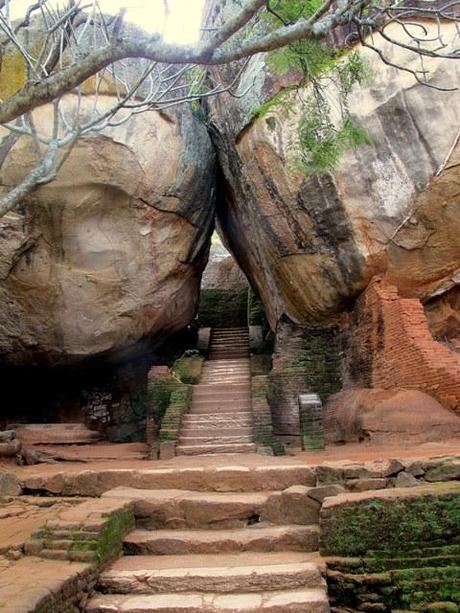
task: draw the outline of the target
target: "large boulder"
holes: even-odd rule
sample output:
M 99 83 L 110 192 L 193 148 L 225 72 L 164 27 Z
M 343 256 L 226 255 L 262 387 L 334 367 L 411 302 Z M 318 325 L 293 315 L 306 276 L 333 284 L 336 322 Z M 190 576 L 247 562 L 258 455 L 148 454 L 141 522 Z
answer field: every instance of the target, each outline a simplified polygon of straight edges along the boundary
M 327 405 L 325 422 L 327 440 L 331 443 L 346 443 L 366 440 L 372 444 L 384 444 L 402 446 L 408 444 L 419 444 L 443 441 L 460 436 L 460 418 L 446 409 L 434 398 L 418 390 L 357 388 L 343 391 L 331 397 Z
M 284 87 L 295 82 L 295 74 L 278 77 L 271 72 L 261 55 L 254 57 L 246 69 L 241 90 L 253 83 L 246 95 L 239 99 L 224 95 L 210 103 L 216 143 L 226 185 L 225 201 L 219 212 L 222 229 L 229 247 L 263 300 L 271 325 L 275 327 L 283 315 L 302 325 L 333 320 L 366 286 L 373 275 L 386 273 L 401 295 L 426 299 L 454 283 L 460 264 L 460 218 L 458 214 L 458 191 L 460 150 L 451 150 L 458 132 L 458 91 L 440 91 L 417 83 L 412 74 L 385 65 L 373 51 L 361 48 L 360 53 L 369 66 L 370 80 L 367 85 L 356 86 L 348 99 L 354 120 L 366 130 L 371 143 L 343 153 L 336 170 L 332 174 L 306 176 L 290 168 L 293 142 L 306 93 L 304 88 L 285 103 L 275 104 L 261 113 L 262 105 Z M 425 57 L 429 81 L 446 89 L 458 87 L 460 83 L 460 65 L 455 61 Z M 381 41 L 381 46 L 391 63 L 419 69 L 419 58 L 400 47 L 390 47 Z M 447 42 L 453 38 L 456 29 L 443 23 L 443 36 Z
M 205 128 L 185 107 L 179 111 L 136 115 L 124 124 L 80 139 L 54 181 L 40 187 L 28 197 L 21 208 L 0 219 L 0 354 L 3 364 L 64 364 L 95 356 L 105 356 L 117 360 L 154 346 L 171 333 L 185 327 L 192 319 L 196 311 L 201 273 L 206 263 L 213 223 L 214 152 Z M 0 181 L 3 193 L 22 179 L 34 163 L 34 150 L 28 137 L 20 137 L 1 169 Z M 49 107 L 42 107 L 35 112 L 35 123 L 42 128 L 51 122 Z M 98 104 L 112 104 L 114 99 L 100 97 Z M 91 105 L 90 95 L 85 103 Z

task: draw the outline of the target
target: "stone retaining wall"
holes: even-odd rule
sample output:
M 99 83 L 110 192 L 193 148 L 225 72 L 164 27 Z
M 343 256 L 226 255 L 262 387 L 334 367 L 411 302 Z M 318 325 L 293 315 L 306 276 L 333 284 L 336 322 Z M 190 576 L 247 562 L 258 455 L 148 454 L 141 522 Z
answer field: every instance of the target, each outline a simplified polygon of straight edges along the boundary
M 322 507 L 320 523 L 320 553 L 327 557 L 327 574 L 329 594 L 333 610 L 362 611 L 434 611 L 457 612 L 460 599 L 460 482 L 428 484 L 415 488 L 397 488 L 380 492 L 368 492 L 357 494 L 343 494 L 326 500 Z
M 131 502 L 120 499 L 116 500 L 94 499 L 80 504 L 57 515 L 56 519 L 48 520 L 32 537 L 25 545 L 25 554 L 49 559 L 75 561 L 91 563 L 98 566 L 121 554 L 123 538 L 125 534 L 134 528 L 134 516 Z
M 324 403 L 331 394 L 338 392 L 341 388 L 341 338 L 339 329 L 334 326 L 302 328 L 290 322 L 281 322 L 278 327 L 274 354 L 272 360 L 272 369 L 270 373 L 270 389 L 269 402 L 272 409 L 274 430 L 275 434 L 286 437 L 294 437 L 294 442 L 300 443 L 300 425 L 298 397 L 301 392 L 317 393 Z

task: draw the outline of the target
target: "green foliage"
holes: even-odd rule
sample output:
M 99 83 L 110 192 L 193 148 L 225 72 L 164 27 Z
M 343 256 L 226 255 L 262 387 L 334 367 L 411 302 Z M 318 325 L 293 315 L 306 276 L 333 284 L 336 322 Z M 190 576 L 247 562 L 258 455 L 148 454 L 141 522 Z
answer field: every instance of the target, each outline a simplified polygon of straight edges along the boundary
M 123 538 L 128 531 L 134 528 L 134 514 L 132 509 L 127 509 L 121 512 L 118 512 L 111 516 L 105 527 L 97 545 L 96 554 L 97 560 L 99 564 L 103 563 L 115 557 L 121 552 L 122 548 Z
M 259 325 L 265 327 L 267 326 L 267 322 L 263 303 L 259 296 L 256 294 L 252 288 L 248 288 L 248 295 L 247 302 L 248 316 L 247 314 L 248 325 Z
M 172 369 L 174 375 L 180 379 L 184 383 L 193 385 L 198 383 L 200 379 L 204 358 L 199 355 L 195 355 L 191 356 L 183 356 L 174 362 Z
M 297 133 L 298 138 L 291 144 L 294 159 L 290 165 L 292 170 L 299 171 L 308 176 L 312 173 L 322 174 L 335 169 L 343 152 L 350 148 L 356 148 L 369 142 L 369 138 L 364 130 L 352 119 L 348 105 L 348 98 L 355 84 L 362 84 L 369 78 L 369 72 L 358 52 L 345 54 L 319 40 L 301 40 L 269 53 L 267 57 L 267 63 L 271 70 L 277 74 L 283 76 L 292 71 L 301 75 L 300 87 L 308 86 L 310 92 L 302 100 L 302 106 Z M 298 0 L 288 0 L 271 3 L 274 14 L 267 11 L 265 15 L 265 21 L 269 28 L 276 29 L 282 23 L 294 23 L 300 18 L 309 18 L 321 5 L 321 0 L 312 0 L 305 2 Z M 261 117 L 278 108 L 283 115 L 290 114 L 293 100 L 303 97 L 303 90 L 298 89 L 296 97 L 291 95 L 289 101 L 286 93 L 292 94 L 293 88 L 284 90 L 263 104 L 253 113 L 253 117 Z
M 285 116 L 288 115 L 293 106 L 289 95 L 292 91 L 292 88 L 283 88 L 279 92 L 259 106 L 252 109 L 250 114 L 252 119 L 260 118 L 264 117 L 272 111 L 276 110 L 278 108 L 283 108 L 283 112 Z
M 460 544 L 460 493 L 448 493 L 443 495 L 442 487 L 438 490 L 439 494 L 435 495 L 437 489 L 433 488 L 433 494 L 418 497 L 379 499 L 364 501 L 355 505 L 350 504 L 334 509 L 328 526 L 322 538 L 322 552 L 328 555 L 368 555 L 372 551 L 387 556 L 393 556 L 401 553 L 403 545 L 408 549 L 418 546 L 423 549 L 432 544 Z
M 181 384 L 171 376 L 157 376 L 149 385 L 147 394 L 148 398 L 148 403 L 150 408 L 150 412 L 156 423 L 161 423 L 165 413 L 169 405 L 172 392 Z
M 270 68 L 276 73 L 282 76 L 286 74 L 291 70 L 301 71 L 306 78 L 313 78 L 318 76 L 333 67 L 336 61 L 333 49 L 315 40 L 303 40 L 291 44 L 281 49 L 269 53 L 267 61 Z
M 201 291 L 199 308 L 197 318 L 199 327 L 216 327 L 247 326 L 247 289 L 236 290 L 206 289 Z

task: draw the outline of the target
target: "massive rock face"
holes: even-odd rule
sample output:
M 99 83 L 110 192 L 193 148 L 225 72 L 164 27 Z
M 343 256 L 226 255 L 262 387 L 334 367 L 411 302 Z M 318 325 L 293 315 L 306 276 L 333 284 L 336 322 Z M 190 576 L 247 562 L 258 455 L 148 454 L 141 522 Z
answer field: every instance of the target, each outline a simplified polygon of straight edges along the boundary
M 299 116 L 299 96 L 293 101 L 295 114 L 288 114 L 282 106 L 273 106 L 265 116 L 253 119 L 253 111 L 286 84 L 272 75 L 261 57 L 254 58 L 246 71 L 246 84 L 252 79 L 253 86 L 245 97 L 236 101 L 225 95 L 211 102 L 211 116 L 226 188 L 225 201 L 221 204 L 219 214 L 222 229 L 230 248 L 264 302 L 273 329 L 284 315 L 301 326 L 330 321 L 360 293 L 376 273 L 385 273 L 403 296 L 426 299 L 453 286 L 460 263 L 460 219 L 458 212 L 459 151 L 451 151 L 458 129 L 459 91 L 437 91 L 416 83 L 412 75 L 384 65 L 373 51 L 361 50 L 370 68 L 370 83 L 353 91 L 349 101 L 355 120 L 366 129 L 371 143 L 342 154 L 337 170 L 325 176 L 304 176 L 289 171 L 290 144 Z M 451 60 L 427 59 L 425 66 L 430 72 L 430 81 L 448 89 L 460 86 L 460 65 Z M 414 56 L 400 48 L 386 48 L 387 56 L 396 64 L 416 68 Z M 453 29 L 445 25 L 446 41 L 453 36 Z M 439 176 L 434 176 L 447 159 L 447 163 Z
M 213 222 L 214 153 L 205 129 L 185 108 L 178 112 L 165 114 L 149 113 L 138 115 L 125 124 L 79 141 L 55 181 L 36 190 L 27 200 L 24 207 L 0 220 L 0 353 L 2 364 L 63 364 L 91 356 L 106 355 L 116 360 L 158 343 L 168 334 L 186 326 L 194 316 L 198 299 L 200 276 L 206 262 Z M 33 163 L 33 147 L 24 136 L 17 142 L 2 169 L 1 184 L 5 190 L 22 178 Z M 36 114 L 36 123 L 42 126 L 50 121 L 48 109 L 43 107 Z

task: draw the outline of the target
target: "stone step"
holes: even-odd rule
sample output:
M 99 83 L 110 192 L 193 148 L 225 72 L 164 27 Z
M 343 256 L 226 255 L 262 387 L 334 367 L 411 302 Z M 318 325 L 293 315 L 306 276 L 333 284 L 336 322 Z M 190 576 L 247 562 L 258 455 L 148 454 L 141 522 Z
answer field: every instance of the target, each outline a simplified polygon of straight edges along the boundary
M 248 551 L 269 552 L 292 551 L 312 552 L 318 550 L 319 526 L 265 526 L 259 524 L 242 529 L 205 531 L 207 530 L 165 530 L 153 531 L 138 529 L 128 534 L 124 541 L 124 550 L 127 555 L 175 555 L 219 553 L 235 553 Z
M 234 330 L 239 331 L 247 331 L 248 333 L 249 329 L 247 325 L 245 326 L 217 326 L 212 328 L 212 333 L 218 332 L 222 332 L 231 330 L 234 331 Z
M 251 425 L 244 426 L 232 424 L 230 421 L 228 424 L 218 424 L 213 427 L 205 422 L 200 424 L 184 424 L 181 430 L 181 442 L 191 437 L 213 437 L 214 443 L 217 435 L 221 437 L 222 433 L 225 437 L 232 436 L 230 437 L 251 436 L 252 438 L 253 432 Z
M 224 394 L 220 394 L 217 392 L 197 395 L 194 393 L 192 397 L 192 402 L 213 402 L 217 400 L 220 401 L 229 401 L 234 402 L 247 401 L 250 399 L 250 395 L 249 391 L 247 391 L 234 394 L 230 393 Z
M 325 589 L 309 589 L 301 588 L 296 590 L 289 590 L 258 593 L 237 593 L 229 595 L 217 595 L 213 593 L 193 593 L 149 595 L 97 595 L 91 598 L 86 606 L 85 613 L 238 613 L 329 613 L 330 609 Z
M 249 411 L 241 411 L 239 412 L 235 411 L 233 412 L 227 412 L 209 413 L 203 414 L 199 413 L 197 414 L 189 413 L 184 416 L 182 423 L 185 424 L 203 424 L 212 423 L 216 425 L 230 423 L 252 423 L 252 413 Z
M 250 386 L 243 382 L 244 383 L 224 384 L 198 384 L 193 386 L 193 395 L 205 395 L 210 392 L 214 393 L 218 391 L 223 394 L 232 393 L 236 393 L 242 391 L 250 391 Z
M 252 592 L 304 588 L 323 588 L 323 581 L 318 565 L 310 561 L 308 554 L 288 552 L 281 553 L 267 553 L 263 556 L 257 553 L 246 553 L 219 555 L 208 554 L 168 556 L 124 556 L 116 561 L 100 575 L 97 587 L 103 591 L 122 594 L 140 594 L 194 592 L 209 592 L 230 594 L 240 592 Z
M 207 458 L 183 457 L 173 466 L 143 462 L 148 468 L 101 468 L 93 469 L 78 465 L 72 471 L 60 472 L 25 472 L 22 476 L 24 487 L 35 492 L 47 492 L 52 496 L 60 495 L 79 496 L 99 496 L 108 490 L 130 483 L 135 488 L 151 490 L 159 489 L 190 490 L 206 492 L 246 492 L 279 491 L 297 484 L 313 488 L 316 484 L 315 472 L 305 463 L 289 457 L 267 458 L 254 454 L 243 458 L 232 458 L 230 463 L 224 456 L 219 463 L 215 457 L 210 464 Z M 209 415 L 201 415 L 193 418 L 207 420 Z
M 222 412 L 222 414 L 227 414 L 238 415 L 242 413 L 251 413 L 251 407 L 248 401 L 247 403 L 238 403 L 236 407 L 234 402 L 232 406 L 227 403 L 209 403 L 201 405 L 192 404 L 189 414 L 193 415 L 202 414 L 213 414 Z M 233 407 L 233 412 L 229 410 Z
M 239 528 L 244 527 L 250 523 L 252 517 L 259 516 L 266 502 L 272 491 L 233 493 L 209 492 L 167 489 L 163 490 L 140 489 L 129 487 L 118 487 L 104 493 L 102 498 L 121 498 L 133 501 L 134 512 L 139 525 L 154 529 L 167 528 L 171 529 L 196 528 L 202 529 Z M 205 454 L 209 448 L 220 446 L 191 446 L 178 446 L 178 448 L 194 447 L 204 449 Z M 229 448 L 252 447 L 248 444 L 237 444 L 224 446 Z
M 205 398 L 195 399 L 192 397 L 191 407 L 199 406 L 202 407 L 210 407 L 214 406 L 218 407 L 227 408 L 229 413 L 233 410 L 237 410 L 241 407 L 249 407 L 251 403 L 251 400 L 249 396 L 238 398 L 233 399 L 211 398 Z
M 218 436 L 216 433 L 206 436 L 200 433 L 196 433 L 193 435 L 185 435 L 181 433 L 179 440 L 179 445 L 206 445 L 215 446 L 216 444 L 221 445 L 227 445 L 253 443 L 253 436 L 252 431 L 250 434 L 234 435 L 229 435 L 226 433 L 221 432 Z
M 202 384 L 222 383 L 233 384 L 249 384 L 250 376 L 250 372 L 243 373 L 221 372 L 216 372 L 214 373 L 203 373 L 201 380 Z
M 219 329 L 214 328 L 212 331 L 212 336 L 216 335 L 235 334 L 244 334 L 249 335 L 249 331 L 247 327 L 242 327 L 238 328 L 217 328 Z
M 236 355 L 243 357 L 249 354 L 249 347 L 230 347 L 227 345 L 224 347 L 211 347 L 210 356 L 215 354 L 215 357 L 210 359 L 218 360 L 217 354 L 222 354 L 222 357 L 226 356 L 230 357 Z
M 250 397 L 249 391 L 243 391 L 245 392 L 221 394 L 218 392 L 210 393 L 203 395 L 197 395 L 193 394 L 192 399 L 195 402 L 212 402 L 216 401 L 225 402 L 237 402 L 243 400 L 248 400 Z
M 223 369 L 211 370 L 207 370 L 202 373 L 202 378 L 219 377 L 227 377 L 235 379 L 241 379 L 241 381 L 235 381 L 235 384 L 239 382 L 244 383 L 244 379 L 250 376 L 250 372 L 249 369 L 242 370 L 240 371 L 230 370 L 222 368 Z
M 227 349 L 248 349 L 248 345 L 247 341 L 239 341 L 234 340 L 230 341 L 218 341 L 220 342 L 213 341 L 211 344 L 211 351 L 214 351 L 222 349 L 226 350 Z
M 250 372 L 249 367 L 245 365 L 239 366 L 231 366 L 227 367 L 224 365 L 220 365 L 214 368 L 212 365 L 203 369 L 203 373 L 212 374 L 210 373 L 217 374 L 245 374 Z
M 222 372 L 223 373 L 204 373 L 201 379 L 201 384 L 217 384 L 215 383 L 238 384 L 242 385 L 244 384 L 249 385 L 250 377 L 250 373 L 239 373 L 235 374 Z
M 225 385 L 232 384 L 234 381 L 227 379 L 220 379 L 222 378 L 217 379 L 211 378 L 212 379 L 207 379 L 203 380 L 207 383 L 209 383 L 213 382 L 216 386 L 220 384 Z M 249 382 L 249 377 L 247 377 L 244 381 L 244 382 L 246 386 Z M 247 389 L 246 391 L 247 395 L 249 392 Z
M 209 360 L 217 359 L 228 358 L 230 359 L 233 356 L 237 355 L 242 356 L 249 355 L 249 352 L 235 354 L 237 353 L 231 353 L 231 354 L 227 352 L 223 353 L 211 353 L 209 357 Z
M 241 339 L 248 340 L 249 336 L 248 332 L 242 331 L 236 332 L 232 332 L 229 331 L 225 332 L 213 333 L 211 336 L 211 342 L 212 342 L 218 339 Z
M 269 613 L 329 613 L 330 609 L 325 589 L 309 589 L 301 588 L 296 590 L 288 590 L 257 593 L 238 593 L 230 595 L 217 595 L 213 593 L 194 593 L 150 595 L 97 595 L 90 599 L 84 610 L 88 613 L 235 613 L 261 613 L 265 611 Z
M 197 455 L 220 454 L 231 454 L 254 453 L 256 452 L 256 445 L 252 443 L 248 443 L 244 444 L 233 444 L 225 445 L 221 444 L 209 445 L 176 445 L 176 452 L 180 455 Z
M 249 362 L 250 361 L 246 358 L 240 358 L 242 359 L 226 360 L 221 360 L 222 364 L 226 364 L 239 365 L 246 364 L 246 366 Z M 214 363 L 219 364 L 219 360 Z M 209 364 L 210 363 L 206 362 L 205 366 Z
M 90 444 L 99 441 L 102 437 L 100 433 L 89 429 L 82 423 L 68 423 L 26 424 L 19 424 L 11 428 L 16 430 L 17 436 L 23 444 L 36 445 Z

